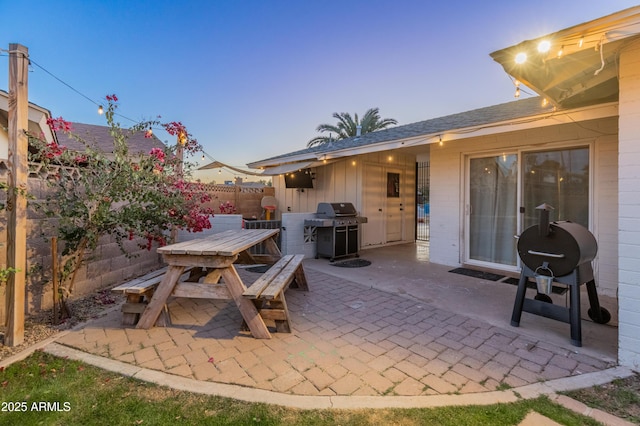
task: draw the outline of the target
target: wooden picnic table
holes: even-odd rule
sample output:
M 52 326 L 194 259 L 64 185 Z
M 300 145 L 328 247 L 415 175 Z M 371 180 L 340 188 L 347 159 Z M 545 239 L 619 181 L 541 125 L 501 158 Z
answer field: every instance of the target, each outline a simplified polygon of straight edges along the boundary
M 246 324 L 255 338 L 271 338 L 270 333 L 255 305 L 250 299 L 243 297 L 243 293 L 247 288 L 234 268 L 234 263 L 274 263 L 282 256 L 274 238 L 280 229 L 262 229 L 248 230 L 244 229 L 227 231 L 203 238 L 173 244 L 157 249 L 168 265 L 168 269 L 138 321 L 137 328 L 148 329 L 156 323 L 170 295 L 178 297 L 205 298 L 234 300 Z M 203 271 L 197 279 L 205 276 L 203 282 L 179 282 L 180 277 L 188 267 L 193 268 L 191 274 L 197 271 Z M 267 254 L 251 254 L 249 249 L 263 242 Z

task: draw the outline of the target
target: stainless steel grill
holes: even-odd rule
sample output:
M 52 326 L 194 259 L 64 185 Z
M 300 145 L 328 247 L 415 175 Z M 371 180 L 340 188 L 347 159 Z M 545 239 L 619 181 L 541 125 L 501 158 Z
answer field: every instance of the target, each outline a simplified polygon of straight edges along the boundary
M 358 216 L 357 212 L 352 203 L 347 202 L 331 203 L 322 202 L 318 204 L 315 218 L 305 220 L 304 225 L 311 226 L 316 228 L 316 258 L 321 257 L 327 257 L 332 261 L 337 258 L 354 255 L 358 258 L 359 244 L 359 234 L 360 224 L 367 222 L 367 218 L 362 216 Z

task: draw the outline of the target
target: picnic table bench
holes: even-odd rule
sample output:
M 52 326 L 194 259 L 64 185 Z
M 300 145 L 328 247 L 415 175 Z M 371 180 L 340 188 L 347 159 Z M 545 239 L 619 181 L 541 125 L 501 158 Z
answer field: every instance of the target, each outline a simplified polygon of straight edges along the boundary
M 123 316 L 122 321 L 123 325 L 136 325 L 141 313 L 144 311 L 155 290 L 161 281 L 168 268 L 164 267 L 119 285 L 111 289 L 111 293 L 123 294 L 126 296 L 126 300 L 121 309 Z M 157 324 L 165 326 L 170 324 L 170 317 L 165 306 Z M 185 269 L 184 274 L 191 273 L 190 279 L 199 278 L 196 270 L 191 268 Z
M 291 286 L 308 292 L 308 286 L 302 265 L 304 255 L 285 255 L 242 293 L 242 297 L 252 300 L 259 314 L 263 320 L 274 320 L 276 332 L 291 332 L 291 327 L 289 313 L 285 298 L 285 291 Z

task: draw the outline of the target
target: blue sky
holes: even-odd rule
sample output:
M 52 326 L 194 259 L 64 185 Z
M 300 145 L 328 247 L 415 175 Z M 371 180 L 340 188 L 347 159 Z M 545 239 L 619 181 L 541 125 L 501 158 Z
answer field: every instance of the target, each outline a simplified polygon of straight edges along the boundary
M 9 43 L 19 43 L 29 48 L 30 59 L 96 103 L 105 103 L 105 95 L 116 94 L 120 100 L 119 114 L 135 120 L 153 119 L 160 115 L 162 121 L 182 121 L 203 146 L 208 155 L 227 164 L 237 166 L 306 147 L 319 123 L 334 123 L 332 112 L 364 113 L 369 107 L 379 107 L 383 118 L 393 118 L 404 124 L 513 100 L 513 85 L 503 69 L 488 56 L 490 52 L 637 5 L 634 1 L 539 0 L 535 1 L 323 0 L 129 1 L 27 1 L 1 0 L 0 48 L 7 50 Z M 104 117 L 97 115 L 95 105 L 34 65 L 29 76 L 29 100 L 50 110 L 55 117 L 63 116 L 66 120 L 105 125 Z M 8 61 L 6 55 L 0 57 L 0 89 L 8 90 Z M 229 179 L 229 174 L 198 175 L 207 181 Z M 134 124 L 123 117 L 118 118 L 123 126 Z M 155 132 L 164 142 L 170 136 Z

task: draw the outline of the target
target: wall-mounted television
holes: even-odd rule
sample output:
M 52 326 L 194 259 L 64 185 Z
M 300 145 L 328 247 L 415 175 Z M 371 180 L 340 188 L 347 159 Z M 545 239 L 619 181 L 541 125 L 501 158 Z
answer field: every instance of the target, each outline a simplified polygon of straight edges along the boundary
M 297 171 L 286 173 L 284 177 L 285 181 L 285 188 L 313 188 L 313 179 L 312 174 L 310 169 L 302 169 Z

